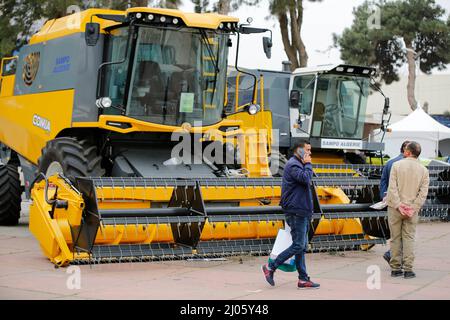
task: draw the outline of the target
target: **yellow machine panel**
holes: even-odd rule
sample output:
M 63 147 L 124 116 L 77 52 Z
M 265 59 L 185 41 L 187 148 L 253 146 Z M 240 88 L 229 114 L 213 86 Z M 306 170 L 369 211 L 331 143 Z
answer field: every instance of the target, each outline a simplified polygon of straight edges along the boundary
M 38 159 L 41 155 L 41 150 L 46 144 L 50 140 L 54 139 L 61 130 L 71 127 L 72 111 L 74 93 L 73 89 L 64 91 L 50 92 L 37 94 L 17 96 L 0 97 L 1 114 L 0 119 L 0 140 L 6 145 L 11 147 L 25 158 L 36 164 Z

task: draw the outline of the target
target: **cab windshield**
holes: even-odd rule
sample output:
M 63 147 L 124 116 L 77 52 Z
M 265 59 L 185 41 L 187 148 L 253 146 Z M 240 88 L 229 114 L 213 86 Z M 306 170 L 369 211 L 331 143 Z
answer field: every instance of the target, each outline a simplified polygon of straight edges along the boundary
M 108 66 L 105 73 L 106 91 L 103 95 L 110 97 L 115 105 L 125 106 L 125 115 L 141 120 L 158 124 L 178 126 L 186 122 L 196 126 L 213 124 L 218 122 L 222 119 L 226 74 L 227 43 L 228 35 L 216 33 L 210 30 L 186 28 L 176 29 L 168 29 L 144 27 L 139 27 L 137 31 L 137 38 L 134 49 L 124 62 Z M 111 61 L 123 59 L 126 44 L 128 37 L 128 29 L 122 28 L 112 33 L 108 50 Z
M 315 137 L 338 138 L 362 139 L 363 135 L 365 116 L 369 92 L 369 78 L 364 77 L 328 74 L 320 76 L 317 80 L 312 119 L 311 136 Z

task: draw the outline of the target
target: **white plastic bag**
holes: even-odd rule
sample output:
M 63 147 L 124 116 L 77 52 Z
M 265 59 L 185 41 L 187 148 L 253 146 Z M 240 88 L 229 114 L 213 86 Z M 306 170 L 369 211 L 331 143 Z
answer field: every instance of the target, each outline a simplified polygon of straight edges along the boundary
M 285 222 L 285 229 L 279 229 L 276 239 L 269 258 L 269 262 L 274 261 L 278 256 L 281 253 L 292 245 L 292 241 L 291 230 L 288 224 Z M 286 272 L 292 272 L 296 271 L 295 256 L 293 256 L 287 260 L 281 265 L 277 268 Z
M 386 202 L 385 201 L 382 201 L 378 202 L 370 206 L 370 208 L 377 210 L 381 210 L 386 208 L 388 206 Z

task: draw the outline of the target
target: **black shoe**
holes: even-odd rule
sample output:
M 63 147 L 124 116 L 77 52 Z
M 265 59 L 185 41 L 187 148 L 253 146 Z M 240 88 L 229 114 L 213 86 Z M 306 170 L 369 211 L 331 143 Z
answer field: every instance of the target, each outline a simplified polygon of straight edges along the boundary
M 270 270 L 268 267 L 268 265 L 263 265 L 261 268 L 264 274 L 266 281 L 272 286 L 274 286 L 275 285 L 273 275 L 274 277 L 274 271 Z
M 391 277 L 399 277 L 404 275 L 403 271 L 401 270 L 394 270 L 392 271 L 391 272 Z
M 416 274 L 412 271 L 405 271 L 404 274 L 404 278 L 406 279 L 415 278 L 416 276 Z
M 384 253 L 383 257 L 389 265 L 391 258 L 391 256 L 390 251 L 388 251 Z

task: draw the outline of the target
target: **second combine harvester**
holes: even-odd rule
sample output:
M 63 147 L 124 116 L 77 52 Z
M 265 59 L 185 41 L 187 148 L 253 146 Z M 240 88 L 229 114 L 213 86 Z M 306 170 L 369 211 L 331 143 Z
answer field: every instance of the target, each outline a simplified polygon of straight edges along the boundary
M 0 166 L 1 224 L 15 224 L 19 220 L 21 187 L 17 168 L 22 167 L 26 192 L 33 200 L 30 210 L 30 230 L 38 240 L 45 255 L 58 266 L 87 261 L 127 261 L 253 253 L 266 254 L 271 250 L 277 231 L 283 224 L 284 217 L 279 207 L 281 179 L 271 177 L 268 159 L 272 143 L 272 115 L 264 107 L 264 99 L 257 105 L 257 88 L 254 82 L 251 100 L 235 111 L 227 112 L 227 51 L 233 44 L 229 35 L 240 35 L 270 31 L 237 24 L 239 19 L 213 14 L 193 14 L 172 10 L 148 8 L 133 8 L 124 12 L 94 9 L 47 22 L 15 58 L 4 59 L 0 97 L 0 136 L 3 162 Z M 368 212 L 366 207 L 351 203 L 340 189 L 311 186 L 316 202 L 310 237 L 313 250 L 383 243 L 388 235 L 385 212 Z M 264 51 L 270 56 L 271 38 L 264 37 Z M 331 220 L 343 224 L 338 239 Z

